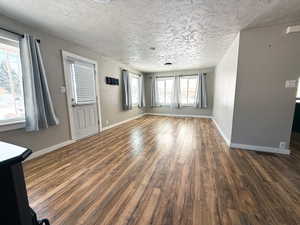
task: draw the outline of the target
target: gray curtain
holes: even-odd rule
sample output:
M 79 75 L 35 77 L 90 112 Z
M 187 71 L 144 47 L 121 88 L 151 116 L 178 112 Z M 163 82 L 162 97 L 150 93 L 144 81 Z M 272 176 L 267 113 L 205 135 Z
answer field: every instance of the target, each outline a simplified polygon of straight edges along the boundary
M 40 49 L 39 43 L 36 39 L 26 33 L 21 41 L 20 45 L 22 61 L 23 78 L 25 111 L 26 127 L 26 131 L 36 131 L 47 128 L 50 126 L 59 124 L 59 121 L 55 113 L 51 97 L 47 81 L 46 74 Z
M 139 78 L 140 88 L 139 99 L 139 103 L 138 105 L 140 108 L 145 107 L 145 92 L 144 81 L 144 77 L 142 74 Z
M 151 81 L 151 102 L 150 106 L 153 107 L 157 107 L 158 105 L 157 103 L 158 101 L 157 97 L 158 99 L 157 88 L 156 77 L 157 76 L 153 75 Z
M 132 108 L 131 88 L 130 87 L 130 79 L 129 74 L 127 70 L 122 70 L 122 96 L 123 110 L 131 110 Z
M 174 76 L 174 83 L 172 92 L 171 107 L 174 108 L 179 108 L 181 107 L 180 100 L 180 77 L 178 76 Z
M 198 108 L 206 108 L 208 107 L 207 94 L 206 74 L 204 73 L 200 73 L 198 74 L 197 85 L 197 90 L 195 102 L 195 107 Z

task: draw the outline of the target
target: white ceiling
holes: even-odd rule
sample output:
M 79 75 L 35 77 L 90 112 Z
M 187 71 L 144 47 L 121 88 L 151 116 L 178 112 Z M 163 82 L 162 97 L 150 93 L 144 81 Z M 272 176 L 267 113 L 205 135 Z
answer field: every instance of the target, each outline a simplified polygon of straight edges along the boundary
M 128 64 L 141 71 L 161 71 L 215 66 L 224 54 L 239 30 L 248 27 L 258 26 L 295 21 L 300 21 L 300 0 L 112 0 L 107 4 L 98 3 L 94 0 L 0 0 L 0 13 L 19 20 L 26 24 L 36 27 L 60 37 L 83 45 L 121 62 Z M 174 66 L 163 66 L 166 61 L 172 62 Z M 154 51 L 148 48 L 155 47 Z

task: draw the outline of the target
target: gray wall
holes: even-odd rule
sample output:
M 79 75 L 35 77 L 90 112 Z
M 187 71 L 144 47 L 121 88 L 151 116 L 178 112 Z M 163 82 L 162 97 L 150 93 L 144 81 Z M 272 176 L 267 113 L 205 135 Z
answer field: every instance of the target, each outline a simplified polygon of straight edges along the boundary
M 232 143 L 272 147 L 278 148 L 280 140 L 289 143 L 293 118 L 295 104 L 296 88 L 285 88 L 285 80 L 294 80 L 298 78 L 300 74 L 300 33 L 285 35 L 286 26 L 274 26 L 247 30 L 242 31 L 240 35 L 240 44 L 238 74 L 232 135 Z
M 146 113 L 158 113 L 163 114 L 186 115 L 196 115 L 211 116 L 212 114 L 213 103 L 214 83 L 214 69 L 212 68 L 209 68 L 205 69 L 192 70 L 174 71 L 166 72 L 154 73 L 158 76 L 179 75 L 183 75 L 196 74 L 199 72 L 206 72 L 207 74 L 207 80 L 208 102 L 208 108 L 206 109 L 198 109 L 191 107 L 183 107 L 179 109 L 169 107 L 165 106 L 161 107 L 153 107 L 155 108 L 150 107 L 151 97 L 151 75 L 153 75 L 149 73 L 145 75 L 145 88 L 146 104 L 147 106 L 145 110 Z
M 102 123 L 103 127 L 108 126 L 128 119 L 139 115 L 143 113 L 143 110 L 139 109 L 137 106 L 132 109 L 133 110 L 123 111 L 122 106 L 122 100 L 121 83 L 119 86 L 105 85 L 105 76 L 109 76 L 114 77 L 120 79 L 121 77 L 121 69 L 123 68 L 127 69 L 132 72 L 141 74 L 135 70 L 110 59 L 102 57 L 99 63 L 100 83 L 102 118 Z
M 64 142 L 70 139 L 70 132 L 68 118 L 66 96 L 60 92 L 60 87 L 64 85 L 64 80 L 61 55 L 61 49 L 63 49 L 97 61 L 98 62 L 100 79 L 100 90 L 102 118 L 103 127 L 125 120 L 138 115 L 142 111 L 137 109 L 127 112 L 123 112 L 121 109 L 121 97 L 120 92 L 121 86 L 108 86 L 104 84 L 104 77 L 108 75 L 116 77 L 120 77 L 120 67 L 135 71 L 124 65 L 104 57 L 101 57 L 100 54 L 71 42 L 63 40 L 39 31 L 3 16 L 0 16 L 0 25 L 2 26 L 21 33 L 28 32 L 35 35 L 41 39 L 41 50 L 43 54 L 45 65 L 47 72 L 50 91 L 52 95 L 55 109 L 60 120 L 60 125 L 52 127 L 48 129 L 37 132 L 26 132 L 22 129 L 4 132 L 0 132 L 0 140 L 28 147 L 35 151 Z M 108 119 L 108 124 L 105 123 Z
M 228 144 L 230 142 L 232 130 L 232 126 L 234 107 L 235 91 L 236 87 L 237 71 L 238 62 L 239 40 L 239 34 L 237 36 L 221 60 L 216 67 L 215 74 L 215 82 L 214 103 L 213 114 L 216 122 L 227 140 Z

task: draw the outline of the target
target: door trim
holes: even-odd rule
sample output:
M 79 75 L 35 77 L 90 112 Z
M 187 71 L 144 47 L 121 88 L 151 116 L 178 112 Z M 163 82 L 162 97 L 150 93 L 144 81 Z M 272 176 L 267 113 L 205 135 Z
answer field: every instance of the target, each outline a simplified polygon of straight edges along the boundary
M 71 86 L 70 79 L 67 73 L 68 73 L 67 65 L 67 59 L 70 58 L 76 59 L 80 61 L 86 62 L 94 65 L 95 67 L 96 85 L 96 89 L 97 107 L 99 123 L 98 126 L 98 132 L 102 132 L 102 122 L 101 109 L 100 88 L 100 77 L 98 71 L 98 65 L 97 61 L 87 58 L 81 56 L 64 50 L 62 48 L 61 52 L 62 56 L 63 70 L 65 82 L 66 89 L 67 105 L 68 113 L 69 117 L 69 121 L 71 136 L 71 140 L 78 140 L 75 136 L 75 126 L 72 107 L 71 92 L 70 94 Z

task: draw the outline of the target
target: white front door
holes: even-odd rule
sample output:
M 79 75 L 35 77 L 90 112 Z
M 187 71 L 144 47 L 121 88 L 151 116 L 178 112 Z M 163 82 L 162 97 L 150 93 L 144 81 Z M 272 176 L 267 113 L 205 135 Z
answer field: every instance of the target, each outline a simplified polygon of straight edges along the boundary
M 69 109 L 71 128 L 72 139 L 80 139 L 98 133 L 100 130 L 100 124 L 97 92 L 96 85 L 97 80 L 96 77 L 96 65 L 87 61 L 82 60 L 82 58 L 79 60 L 75 58 L 71 57 L 64 57 L 64 64 L 68 102 L 70 104 Z

